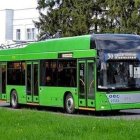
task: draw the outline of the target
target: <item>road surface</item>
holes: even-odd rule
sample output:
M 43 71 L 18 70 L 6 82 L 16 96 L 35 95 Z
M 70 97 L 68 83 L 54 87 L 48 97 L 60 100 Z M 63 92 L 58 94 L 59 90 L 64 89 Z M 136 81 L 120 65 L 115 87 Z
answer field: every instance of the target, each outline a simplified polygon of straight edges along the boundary
M 99 118 L 107 118 L 111 119 L 109 118 L 118 119 L 129 119 L 127 120 L 136 119 L 140 119 L 140 109 L 130 109 L 128 110 L 121 110 L 120 112 L 102 113 L 96 114 L 92 112 L 89 113 L 85 112 L 79 112 L 75 114 L 72 115 L 75 116 L 86 116 L 84 117 L 88 116 L 91 117 L 93 116 Z M 0 102 L 0 107 L 4 107 L 5 108 L 10 109 L 10 104 L 8 103 Z M 51 109 L 47 110 L 53 113 L 59 114 L 60 113 L 62 114 L 61 110 L 60 112 L 52 109 L 50 110 Z M 65 114 L 68 115 L 70 114 Z M 21 107 L 20 109 L 22 109 Z M 46 109 L 45 111 L 47 111 Z

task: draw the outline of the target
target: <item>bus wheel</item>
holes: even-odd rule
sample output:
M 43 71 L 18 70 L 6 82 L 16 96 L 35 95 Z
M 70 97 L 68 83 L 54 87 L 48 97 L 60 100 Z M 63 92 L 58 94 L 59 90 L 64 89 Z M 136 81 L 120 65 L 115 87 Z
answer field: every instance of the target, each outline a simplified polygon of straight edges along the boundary
M 11 94 L 10 103 L 11 107 L 16 109 L 17 107 L 18 109 L 18 98 L 16 90 L 13 90 Z
M 74 101 L 72 95 L 70 94 L 68 94 L 65 99 L 65 108 L 66 112 L 70 114 L 74 113 L 75 109 Z

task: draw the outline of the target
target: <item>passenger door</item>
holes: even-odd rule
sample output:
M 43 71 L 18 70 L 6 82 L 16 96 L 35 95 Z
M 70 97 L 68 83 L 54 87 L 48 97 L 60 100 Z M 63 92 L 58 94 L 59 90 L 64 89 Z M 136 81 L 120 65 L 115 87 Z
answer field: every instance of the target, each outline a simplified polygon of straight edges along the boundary
M 38 81 L 39 77 L 38 79 L 39 73 L 39 69 L 38 62 L 27 62 L 26 65 L 26 71 L 27 69 L 26 74 L 26 86 L 27 102 L 30 103 L 38 103 L 39 101 L 39 95 L 38 97 L 39 93 L 39 82 L 38 84 L 39 79 Z
M 5 100 L 6 100 L 6 63 L 1 63 L 0 66 L 0 99 Z
M 79 107 L 95 107 L 95 77 L 94 72 L 95 74 L 94 68 L 95 70 L 95 65 L 94 60 L 80 60 L 78 63 L 78 81 L 79 97 Z

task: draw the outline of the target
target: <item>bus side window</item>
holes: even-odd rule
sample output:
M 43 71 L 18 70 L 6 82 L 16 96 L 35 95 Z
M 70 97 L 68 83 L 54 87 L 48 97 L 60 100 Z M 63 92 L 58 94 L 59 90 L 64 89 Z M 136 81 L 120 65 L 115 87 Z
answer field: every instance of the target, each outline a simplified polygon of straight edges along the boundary
M 40 76 L 41 86 L 53 86 L 70 87 L 75 87 L 77 83 L 76 80 L 76 60 L 58 60 L 60 61 L 54 60 L 42 60 L 40 66 Z
M 60 60 L 58 63 L 58 86 L 69 87 L 75 87 L 76 85 L 76 61 L 74 60 Z

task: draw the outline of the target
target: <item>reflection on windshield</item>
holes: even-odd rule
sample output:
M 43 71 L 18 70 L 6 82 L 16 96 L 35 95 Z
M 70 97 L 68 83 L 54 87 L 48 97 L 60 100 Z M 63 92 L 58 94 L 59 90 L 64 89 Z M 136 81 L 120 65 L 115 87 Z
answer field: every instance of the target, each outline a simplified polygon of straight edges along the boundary
M 109 62 L 104 62 L 100 63 L 99 67 L 98 68 L 99 75 L 98 78 L 98 88 L 103 89 L 119 89 L 136 88 L 140 88 L 140 62 L 132 61 L 107 61 Z
M 97 46 L 99 50 L 103 49 L 104 50 L 122 50 L 133 51 L 134 50 L 135 52 L 136 49 L 140 49 L 140 40 L 96 40 L 96 42 L 98 45 Z

